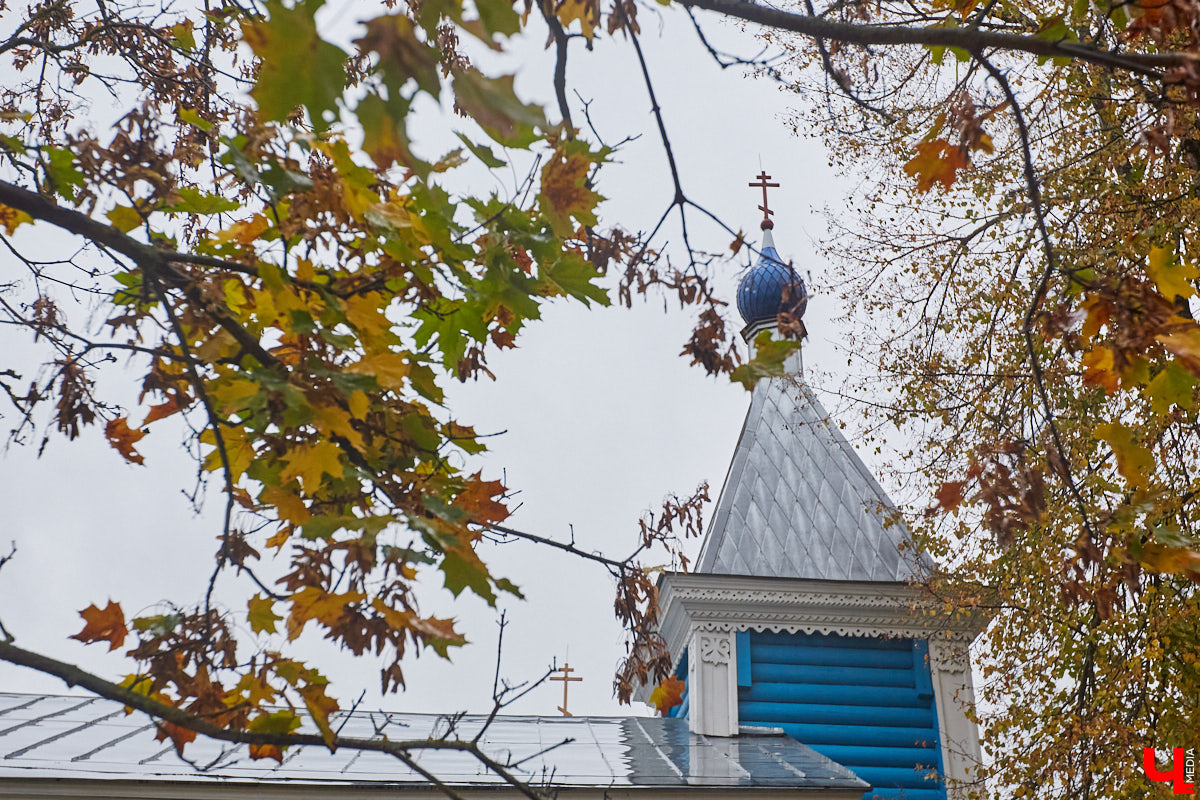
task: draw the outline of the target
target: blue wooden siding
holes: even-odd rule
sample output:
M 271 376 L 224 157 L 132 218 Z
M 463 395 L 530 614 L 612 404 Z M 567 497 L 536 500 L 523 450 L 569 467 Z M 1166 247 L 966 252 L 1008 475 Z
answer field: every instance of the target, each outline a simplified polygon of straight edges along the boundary
M 908 639 L 882 639 L 833 635 L 753 632 L 737 641 L 749 651 L 749 680 L 739 671 L 739 724 L 781 727 L 796 739 L 850 769 L 875 787 L 864 800 L 946 800 L 945 791 L 940 781 L 928 779 L 929 772 L 942 769 L 935 710 L 927 658 L 927 642 Z M 746 657 L 739 651 L 739 667 Z

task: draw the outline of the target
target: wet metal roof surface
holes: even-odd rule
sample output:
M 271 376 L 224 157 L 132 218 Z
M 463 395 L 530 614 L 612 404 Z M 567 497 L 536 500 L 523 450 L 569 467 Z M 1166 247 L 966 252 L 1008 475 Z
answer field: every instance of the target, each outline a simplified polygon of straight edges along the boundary
M 817 579 L 871 581 L 907 581 L 917 576 L 918 564 L 913 550 L 900 547 L 909 535 L 905 526 L 893 517 L 895 508 L 811 390 L 799 376 L 760 380 L 753 393 L 750 409 L 696 567 L 698 573 Z
M 529 782 L 565 788 L 656 787 L 740 787 L 810 789 L 864 789 L 868 787 L 847 770 L 783 734 L 714 738 L 690 734 L 686 720 L 632 717 L 535 717 L 499 716 L 487 728 L 482 739 L 485 751 L 495 758 L 516 765 L 512 771 Z M 247 748 L 199 738 L 184 750 L 192 765 L 178 758 L 171 744 L 155 741 L 153 724 L 143 714 L 126 714 L 120 703 L 97 698 L 0 694 L 0 779 L 118 779 L 202 782 L 239 782 L 427 785 L 420 776 L 387 754 L 340 750 L 335 753 L 313 747 L 288 750 L 282 762 L 249 759 Z M 357 712 L 335 715 L 333 723 L 345 736 L 415 738 L 446 735 L 448 718 L 436 715 Z M 460 786 L 495 786 L 504 782 L 466 754 L 448 751 L 415 752 L 419 763 L 448 784 Z M 455 730 L 458 738 L 472 739 L 487 719 L 481 715 L 459 717 Z

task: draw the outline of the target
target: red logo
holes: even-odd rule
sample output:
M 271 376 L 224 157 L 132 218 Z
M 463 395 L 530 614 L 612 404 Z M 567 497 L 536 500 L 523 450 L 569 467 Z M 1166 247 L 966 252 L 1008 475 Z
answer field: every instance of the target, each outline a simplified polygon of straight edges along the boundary
M 1196 784 L 1190 781 L 1194 780 L 1195 761 L 1194 756 L 1194 750 L 1185 751 L 1184 748 L 1172 748 L 1172 767 L 1170 771 L 1160 771 L 1157 767 L 1154 748 L 1145 748 L 1143 761 L 1144 771 L 1149 779 L 1159 782 L 1170 782 L 1174 795 L 1196 795 Z

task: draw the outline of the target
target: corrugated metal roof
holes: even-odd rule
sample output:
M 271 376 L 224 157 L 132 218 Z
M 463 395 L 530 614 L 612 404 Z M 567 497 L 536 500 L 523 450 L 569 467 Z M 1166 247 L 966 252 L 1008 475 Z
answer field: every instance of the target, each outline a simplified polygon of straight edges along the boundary
M 498 716 L 486 729 L 481 740 L 485 751 L 529 782 L 563 788 L 658 787 L 741 787 L 809 789 L 867 789 L 867 785 L 838 764 L 782 734 L 713 738 L 690 734 L 686 720 L 632 717 L 536 717 Z M 381 784 L 419 786 L 428 784 L 417 774 L 387 754 L 308 747 L 288 750 L 281 765 L 271 760 L 250 760 L 246 747 L 199 738 L 184 750 L 191 764 L 179 759 L 170 743 L 156 742 L 150 719 L 140 714 L 126 715 L 121 704 L 98 698 L 0 694 L 0 779 L 118 779 L 205 782 Z M 332 722 L 346 737 L 420 738 L 446 736 L 448 718 L 439 715 L 359 712 L 337 714 Z M 504 782 L 467 754 L 449 751 L 413 752 L 420 764 L 451 786 L 497 786 Z M 468 715 L 455 719 L 456 737 L 470 740 L 485 724 L 486 716 Z
M 697 573 L 863 581 L 906 581 L 928 570 L 928 560 L 900 546 L 909 536 L 907 528 L 895 518 L 893 504 L 833 422 L 814 394 L 799 376 L 761 379 L 753 391 L 750 409 L 696 567 Z

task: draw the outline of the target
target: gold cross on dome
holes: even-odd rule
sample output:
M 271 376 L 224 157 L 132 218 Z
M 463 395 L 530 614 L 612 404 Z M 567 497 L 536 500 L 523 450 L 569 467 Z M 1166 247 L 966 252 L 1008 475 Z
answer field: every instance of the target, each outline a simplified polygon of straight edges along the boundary
M 561 681 L 563 684 L 563 704 L 557 709 L 561 712 L 563 716 L 574 716 L 567 710 L 568 700 L 568 694 L 569 682 L 583 681 L 582 677 L 572 677 L 570 673 L 576 671 L 565 662 L 563 667 L 556 671 L 563 673 L 560 675 L 553 675 L 548 679 L 552 681 Z
M 757 207 L 763 212 L 764 216 L 760 227 L 765 230 L 769 229 L 773 227 L 773 223 L 770 218 L 773 212 L 769 207 L 768 200 L 768 188 L 778 188 L 781 184 L 769 182 L 772 176 L 767 175 L 763 169 L 757 177 L 757 182 L 751 182 L 747 186 L 761 188 L 763 195 L 763 204 Z

